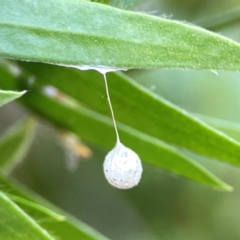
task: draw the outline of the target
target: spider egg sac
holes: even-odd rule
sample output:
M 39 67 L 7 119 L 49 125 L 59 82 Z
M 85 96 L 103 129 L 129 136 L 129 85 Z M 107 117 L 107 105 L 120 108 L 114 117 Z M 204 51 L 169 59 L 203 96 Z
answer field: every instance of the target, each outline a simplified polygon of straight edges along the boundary
M 104 170 L 105 176 L 107 180 L 111 185 L 120 189 L 128 189 L 133 187 L 137 185 L 139 182 L 141 178 L 142 172 L 142 166 L 141 161 L 139 157 L 136 153 L 119 142 L 117 142 L 116 146 L 109 152 L 105 158 L 104 165 Z

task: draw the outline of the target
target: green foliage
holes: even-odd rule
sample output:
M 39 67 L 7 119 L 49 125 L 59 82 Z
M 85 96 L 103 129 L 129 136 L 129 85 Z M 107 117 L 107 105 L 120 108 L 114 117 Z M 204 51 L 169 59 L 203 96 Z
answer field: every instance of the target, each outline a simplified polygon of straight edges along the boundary
M 220 70 L 240 70 L 240 44 L 220 35 L 192 25 L 145 14 L 122 10 L 108 6 L 109 1 L 53 1 L 2 0 L 0 10 L 0 58 L 0 89 L 0 106 L 19 98 L 27 91 L 29 92 L 18 101 L 31 112 L 53 124 L 57 129 L 75 133 L 80 138 L 89 144 L 109 149 L 114 146 L 115 136 L 105 95 L 105 89 L 102 75 L 90 69 L 102 68 L 121 69 L 126 70 L 134 68 L 146 69 L 157 68 L 168 68 Z M 110 93 L 121 141 L 138 153 L 143 162 L 150 164 L 156 169 L 162 169 L 219 190 L 230 191 L 232 187 L 223 182 L 199 163 L 197 154 L 240 167 L 239 125 L 204 116 L 191 114 L 142 86 L 126 73 L 118 72 L 107 73 Z M 103 240 L 108 239 L 96 231 L 29 191 L 11 181 L 11 177 L 7 178 L 0 175 L 0 239 L 17 240 L 26 239 L 87 239 Z M 0 138 L 0 166 L 2 173 L 8 173 L 14 169 L 19 161 L 24 159 L 33 139 L 36 120 L 32 118 L 17 124 Z M 228 11 L 222 18 L 219 14 L 203 21 L 197 20 L 205 27 L 214 30 L 238 21 L 239 9 Z M 33 63 L 23 61 L 42 62 Z M 90 71 L 79 71 L 85 69 Z
M 0 167 L 4 172 L 8 172 L 13 168 L 22 160 L 30 146 L 34 136 L 35 124 L 35 123 L 34 119 L 29 119 L 16 125 L 10 130 L 3 135 L 0 139 Z
M 18 240 L 35 239 L 43 240 L 44 239 L 55 239 L 55 235 L 58 233 L 60 237 L 70 239 L 91 239 L 102 240 L 107 239 L 76 220 L 65 220 L 65 216 L 57 214 L 50 210 L 37 203 L 32 202 L 33 200 L 27 194 L 21 193 L 19 186 L 17 191 L 13 189 L 15 188 L 2 177 L 0 177 L 0 181 L 1 189 L 9 191 L 12 194 L 0 192 L 0 213 L 1 217 L 0 222 L 0 239 Z M 0 166 L 4 172 L 9 172 L 23 158 L 27 151 L 33 138 L 33 133 L 35 126 L 35 122 L 33 118 L 17 124 L 0 139 Z M 0 104 L 1 106 L 23 95 L 25 91 L 21 92 L 5 91 L 0 90 Z M 43 216 L 41 215 L 46 215 L 51 218 L 54 222 L 43 227 L 38 224 L 38 221 L 42 220 Z M 54 232 L 54 236 L 45 230 L 45 227 Z M 19 203 L 21 207 L 20 207 L 13 202 Z M 65 223 L 59 224 L 57 223 L 62 221 Z M 6 76 L 5 72 L 2 76 Z M 25 207 L 28 213 L 25 212 Z M 52 230 L 52 225 L 54 226 Z
M 195 152 L 224 161 L 231 164 L 240 165 L 240 144 L 227 136 L 217 131 L 191 115 L 150 91 L 136 83 L 133 79 L 122 73 L 107 73 L 108 82 L 111 99 L 115 112 L 115 116 L 117 121 L 152 137 L 156 139 L 160 139 L 172 145 L 182 147 Z M 81 71 L 48 65 L 30 63 L 20 63 L 20 66 L 27 70 L 36 77 L 35 83 L 39 87 L 43 87 L 48 85 L 52 85 L 71 98 L 90 109 L 104 115 L 110 116 L 107 102 L 100 94 L 96 94 L 97 91 L 105 95 L 105 89 L 102 76 L 95 71 Z M 151 152 L 146 148 L 147 153 Z M 111 142 L 115 142 L 112 137 Z
M 4 104 L 8 104 L 7 103 L 12 101 L 22 96 L 25 92 L 26 91 L 21 92 L 7 91 L 0 90 L 0 106 L 3 106 Z
M 1 239 L 19 240 L 24 239 L 24 240 L 31 239 L 67 239 L 72 240 L 76 239 L 97 240 L 107 240 L 107 239 L 87 226 L 83 223 L 70 216 L 66 213 L 58 209 L 54 206 L 26 189 L 22 186 L 13 182 L 6 178 L 0 176 L 1 189 L 6 191 L 0 193 L 0 199 L 2 199 L 0 206 L 1 217 L 0 234 Z M 54 210 L 49 210 L 50 208 Z
M 228 138 L 221 135 L 213 129 L 206 127 L 200 122 L 185 114 L 179 109 L 141 88 L 125 75 L 111 74 L 109 76 L 110 90 L 118 89 L 115 94 L 111 94 L 114 105 L 117 120 L 119 120 L 118 127 L 122 141 L 138 153 L 141 159 L 157 167 L 168 170 L 201 183 L 225 190 L 229 190 L 232 188 L 222 182 L 202 167 L 176 148 L 159 140 L 161 137 L 154 135 L 159 128 L 159 133 L 163 132 L 161 136 L 172 136 L 174 143 L 184 147 L 182 139 L 189 137 L 192 143 L 188 147 L 189 150 L 195 150 L 193 142 L 196 141 L 196 146 L 203 145 L 203 149 L 211 156 L 213 146 L 210 144 L 215 144 L 214 148 L 221 146 L 223 147 L 222 154 L 229 150 L 233 151 L 234 147 L 239 148 L 237 144 Z M 115 137 L 111 119 L 103 115 L 93 111 L 95 110 L 109 116 L 109 111 L 106 104 L 95 93 L 98 89 L 104 93 L 103 85 L 102 76 L 94 72 L 82 72 L 65 69 L 59 67 L 54 71 L 54 67 L 46 68 L 46 72 L 39 64 L 37 67 L 43 75 L 39 75 L 34 71 L 30 72 L 39 78 L 35 78 L 35 84 L 31 86 L 31 92 L 21 101 L 28 107 L 44 117 L 49 119 L 59 127 L 70 130 L 86 141 L 105 147 L 112 147 L 115 142 Z M 42 92 L 46 92 L 50 85 L 43 85 L 49 83 L 71 96 L 70 101 L 68 96 L 62 96 L 60 101 L 54 96 L 45 96 Z M 184 125 L 190 128 L 192 125 L 192 130 L 186 129 L 186 132 L 180 129 Z M 71 76 L 72 82 L 66 81 L 64 76 Z M 121 91 L 130 96 L 124 99 L 121 95 Z M 92 106 L 93 110 L 92 111 L 81 105 Z M 151 124 L 152 128 L 145 128 L 144 124 Z M 27 80 L 21 79 L 22 84 L 27 85 Z M 224 150 L 224 140 L 229 147 Z M 46 74 L 51 72 L 53 78 L 47 75 L 43 77 Z M 78 94 L 78 89 L 81 89 L 81 95 Z M 178 122 L 182 117 L 182 125 Z M 202 141 L 198 136 L 202 133 Z M 216 156 L 221 158 L 221 149 L 220 153 Z M 17 84 L 17 79 L 11 85 Z M 135 119 L 142 119 L 136 123 Z M 177 137 L 176 130 L 178 129 L 179 134 Z M 55 76 L 54 72 L 61 74 Z M 62 76 L 60 85 L 59 77 Z M 143 111 L 148 111 L 147 116 Z M 138 130 L 134 129 L 135 123 Z M 9 77 L 8 84 L 12 80 Z M 63 116 L 71 116 L 69 119 Z M 154 120 L 156 124 L 154 128 Z M 204 129 L 206 133 L 204 137 Z M 204 139 L 208 139 L 207 143 Z M 163 117 L 158 118 L 159 115 Z
M 49 234 L 39 227 L 39 225 L 35 222 L 27 215 L 5 195 L 2 193 L 0 193 L 0 210 L 1 218 L 0 223 L 1 227 L 0 236 L 3 239 L 24 239 L 51 240 L 53 239 Z
M 1 40 L 0 51 L 1 56 L 31 61 L 38 61 L 62 65 L 80 66 L 124 68 L 184 68 L 205 69 L 240 70 L 240 45 L 226 38 L 200 28 L 174 21 L 156 17 L 117 9 L 101 4 L 84 1 L 71 0 L 66 2 L 65 0 L 58 1 L 52 0 L 45 2 L 39 0 L 32 2 L 23 0 L 19 0 L 17 5 L 14 0 L 2 0 L 0 14 L 0 36 Z

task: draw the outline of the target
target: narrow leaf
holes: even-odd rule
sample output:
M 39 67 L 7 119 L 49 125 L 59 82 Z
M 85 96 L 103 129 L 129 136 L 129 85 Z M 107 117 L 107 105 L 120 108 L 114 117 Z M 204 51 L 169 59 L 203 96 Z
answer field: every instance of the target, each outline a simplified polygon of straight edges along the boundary
M 236 123 L 237 122 L 228 121 L 207 116 L 198 114 L 195 116 L 197 117 L 210 125 L 223 132 L 240 142 L 240 124 Z
M 50 232 L 53 232 L 56 239 L 69 240 L 83 239 L 86 240 L 108 240 L 108 239 L 85 224 L 64 212 L 34 193 L 26 189 L 21 185 L 7 178 L 0 175 L 0 190 L 11 192 L 11 197 L 14 196 L 16 202 L 30 216 L 36 221 L 44 228 Z M 52 216 L 53 212 L 59 216 L 64 216 L 65 220 L 61 219 L 59 222 L 59 217 L 56 221 L 56 215 Z M 35 238 L 25 238 L 22 240 L 32 239 L 37 239 Z M 47 221 L 43 221 L 43 219 L 46 219 L 46 215 L 48 217 Z M 34 204 L 34 207 L 29 205 L 29 203 Z M 18 238 L 13 238 L 13 240 L 18 240 Z M 11 239 L 9 238 L 0 238 L 1 239 Z M 41 211 L 38 210 L 40 205 Z M 9 196 L 9 193 L 5 194 Z M 19 199 L 21 199 L 21 204 L 19 200 Z M 24 205 L 22 202 L 23 199 Z M 51 214 L 49 215 L 50 210 Z
M 34 210 L 40 211 L 46 214 L 52 218 L 58 221 L 62 221 L 65 220 L 65 217 L 52 211 L 49 209 L 41 205 L 25 199 L 18 196 L 7 193 L 4 193 L 7 197 L 11 199 L 13 202 L 20 203 L 27 206 L 36 209 Z
M 141 159 L 160 168 L 173 172 L 190 179 L 213 187 L 228 191 L 232 191 L 232 188 L 217 178 L 212 174 L 201 166 L 176 149 L 162 142 L 155 138 L 148 136 L 122 124 L 118 124 L 118 128 L 122 142 L 138 153 Z M 32 95 L 28 95 L 29 98 L 24 98 L 23 103 L 31 109 L 54 123 L 59 127 L 63 128 L 75 133 L 83 139 L 104 147 L 113 147 L 115 136 L 112 130 L 112 121 L 108 118 L 84 108 L 73 108 L 68 105 L 60 104 L 55 100 L 47 97 L 36 92 L 32 92 Z M 64 118 L 63 116 L 69 116 L 68 118 Z
M 221 132 L 206 124 L 183 110 L 138 84 L 134 80 L 122 73 L 108 73 L 107 75 L 110 94 L 116 119 L 120 122 L 152 137 L 159 139 L 173 145 L 188 149 L 188 150 L 232 164 L 240 166 L 240 144 Z M 61 91 L 82 103 L 89 108 L 102 114 L 110 116 L 109 108 L 106 98 L 101 96 L 105 96 L 105 88 L 102 75 L 94 71 L 82 71 L 44 64 L 28 63 L 19 63 L 32 74 L 36 76 L 36 83 L 42 86 L 50 84 L 54 86 Z
M 23 158 L 28 150 L 30 146 L 34 136 L 34 132 L 36 124 L 34 119 L 31 118 L 17 124 L 11 129 L 6 132 L 0 139 L 0 167 L 4 172 L 8 172 L 12 170 Z
M 22 210 L 7 197 L 4 193 L 0 192 L 0 217 L 1 215 L 0 222 L 0 239 L 19 240 L 33 239 L 36 240 L 53 240 L 53 238 L 43 229 L 30 217 Z
M 41 93 L 42 89 L 32 84 L 32 89 L 26 97 L 21 101 L 29 108 L 52 122 L 59 127 L 64 128 L 75 133 L 83 139 L 101 146 L 111 148 L 115 142 L 115 137 L 111 119 L 107 117 L 85 108 L 86 107 L 80 107 L 77 103 L 73 104 L 69 104 L 69 100 L 65 101 L 64 98 L 59 98 L 55 96 L 48 97 Z M 140 155 L 141 159 L 156 166 L 167 170 L 201 183 L 221 189 L 230 190 L 232 188 L 222 182 L 198 164 L 183 154 L 175 148 L 170 146 L 149 134 L 134 129 L 124 124 L 118 123 L 118 127 L 121 139 L 125 145 L 129 146 Z M 13 87 L 19 84 L 18 80 L 10 77 L 8 83 L 7 88 L 12 80 L 12 87 Z M 0 87 L 6 86 L 0 79 Z M 21 78 L 21 84 L 26 84 L 25 80 Z M 137 120 L 133 119 L 130 123 L 134 124 Z M 94 101 L 95 92 L 92 99 Z M 128 103 L 123 107 L 128 107 Z M 99 103 L 101 104 L 102 99 Z
M 6 91 L 0 90 L 0 107 L 18 98 L 22 96 L 26 91 L 18 92 L 10 91 Z
M 88 67 L 139 68 L 183 68 L 206 69 L 240 70 L 240 45 L 226 38 L 195 26 L 184 24 L 180 22 L 114 8 L 101 4 L 84 1 L 68 0 L 29 1 L 23 0 L 2 0 L 0 11 L 0 55 L 6 57 L 22 60 L 47 62 L 55 64 Z

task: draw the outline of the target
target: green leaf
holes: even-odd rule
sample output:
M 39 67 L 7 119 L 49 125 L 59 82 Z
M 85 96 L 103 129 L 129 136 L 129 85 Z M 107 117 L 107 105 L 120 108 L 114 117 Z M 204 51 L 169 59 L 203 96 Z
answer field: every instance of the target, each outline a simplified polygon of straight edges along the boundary
M 24 121 L 22 121 L 6 132 L 0 139 L 0 167 L 4 172 L 8 172 L 12 170 L 23 158 L 28 150 L 30 146 L 34 136 L 34 132 L 36 124 L 35 120 L 31 118 Z
M 0 192 L 0 217 L 1 215 L 0 222 L 0 239 L 19 240 L 33 239 L 36 240 L 53 240 L 53 238 L 43 229 L 30 217 L 22 210 L 7 197 L 4 193 Z
M 65 240 L 74 240 L 78 239 L 91 240 L 108 240 L 108 239 L 85 224 L 64 212 L 34 193 L 26 189 L 21 185 L 5 177 L 0 174 L 0 189 L 3 191 L 8 191 L 5 194 L 14 200 L 34 221 L 38 222 L 41 227 L 45 229 L 49 232 L 54 234 L 54 239 Z M 0 239 L 18 240 L 20 238 L 1 238 L 1 231 L 0 232 Z M 24 240 L 33 239 L 38 239 L 36 238 L 26 238 L 28 237 L 22 239 Z M 2 216 L 1 214 L 0 225 L 1 230 L 1 225 Z M 18 234 L 21 232 L 19 230 Z M 10 192 L 11 194 L 7 193 Z
M 51 209 L 45 208 L 45 207 L 41 205 L 25 199 L 21 197 L 16 196 L 8 193 L 5 193 L 6 196 L 10 198 L 14 202 L 22 204 L 32 208 L 38 211 L 42 212 L 46 214 L 52 218 L 58 221 L 61 221 L 65 220 L 65 217 L 50 210 Z
M 36 92 L 32 92 L 32 95 L 28 95 L 29 98 L 24 98 L 23 103 L 39 114 L 52 121 L 60 127 L 75 133 L 83 139 L 104 147 L 112 147 L 115 140 L 115 135 L 112 126 L 112 121 L 108 118 L 82 107 L 74 108 L 65 103 L 60 104 L 55 100 L 47 97 Z M 168 170 L 193 180 L 207 185 L 225 190 L 231 190 L 232 188 L 221 181 L 205 169 L 175 148 L 164 143 L 157 139 L 137 131 L 122 124 L 118 124 L 118 129 L 123 142 L 132 149 L 136 151 L 141 158 L 143 160 L 154 165 L 154 166 Z M 67 119 L 62 116 L 70 116 Z
M 52 122 L 59 127 L 63 128 L 75 133 L 83 139 L 103 147 L 113 147 L 115 140 L 115 134 L 112 125 L 112 120 L 109 118 L 79 105 L 78 103 L 73 104 L 69 104 L 69 99 L 65 97 L 60 98 L 49 97 L 41 93 L 42 89 L 32 85 L 32 89 L 26 97 L 22 99 L 22 102 L 31 109 Z M 159 168 L 165 169 L 198 182 L 217 188 L 224 190 L 231 190 L 231 187 L 222 182 L 201 166 L 175 148 L 170 146 L 156 138 L 153 137 L 147 134 L 136 130 L 124 124 L 118 123 L 118 128 L 122 142 L 126 145 L 130 147 L 138 153 L 141 159 Z M 5 83 L 0 80 L 0 86 L 4 86 Z M 21 83 L 24 84 L 24 79 L 21 78 Z M 34 82 L 39 82 L 36 78 Z M 14 84 L 18 84 L 17 80 Z M 103 83 L 102 78 L 101 81 Z
M 218 130 L 213 128 L 164 99 L 138 84 L 134 80 L 122 73 L 107 73 L 110 95 L 116 119 L 118 122 L 122 123 L 147 135 L 166 142 L 172 145 L 181 147 L 197 153 L 202 154 L 232 164 L 240 166 L 240 144 Z M 51 85 L 55 86 L 59 90 L 83 104 L 87 107 L 104 115 L 110 116 L 109 107 L 106 98 L 102 98 L 105 94 L 105 88 L 103 78 L 100 74 L 95 71 L 82 71 L 44 64 L 30 63 L 20 63 L 23 68 L 28 70 L 32 74 L 36 76 L 36 84 L 40 84 L 40 86 Z
M 6 91 L 0 90 L 0 107 L 18 98 L 22 96 L 26 91 L 18 92 L 10 91 Z
M 212 117 L 206 116 L 205 115 L 195 114 L 196 116 L 197 117 L 210 125 L 223 132 L 240 142 L 240 124 L 236 123 L 237 122 L 228 121 Z
M 195 26 L 184 24 L 180 22 L 114 8 L 101 4 L 84 1 L 68 0 L 31 1 L 21 0 L 2 0 L 0 11 L 0 55 L 5 57 L 14 58 L 22 60 L 46 62 L 55 64 L 76 66 L 99 67 L 130 68 L 183 68 L 206 69 L 240 70 L 240 45 L 228 39 Z

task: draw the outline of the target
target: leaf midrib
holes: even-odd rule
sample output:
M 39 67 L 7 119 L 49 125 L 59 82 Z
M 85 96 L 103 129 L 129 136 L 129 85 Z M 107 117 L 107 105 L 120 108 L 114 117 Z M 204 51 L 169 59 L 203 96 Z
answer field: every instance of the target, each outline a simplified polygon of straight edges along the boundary
M 146 47 L 149 43 L 149 40 L 138 40 L 131 38 L 124 38 L 124 34 L 120 37 L 118 36 L 114 37 L 113 35 L 109 35 L 96 33 L 95 34 L 92 32 L 90 33 L 86 31 L 79 31 L 81 30 L 75 31 L 70 31 L 66 28 L 67 29 L 54 28 L 44 27 L 37 25 L 22 24 L 14 22 L 12 22 L 0 21 L 0 26 L 15 27 L 31 30 L 42 32 L 40 31 L 46 32 L 50 32 L 60 34 L 65 34 L 75 36 L 82 36 L 92 38 L 101 39 L 105 39 L 124 42 L 129 43 L 129 42 L 137 44 L 146 45 Z M 179 48 L 179 44 L 173 44 L 172 41 L 169 45 L 167 40 L 163 38 L 163 41 L 155 41 L 155 39 L 152 39 L 151 42 L 152 45 L 161 45 L 165 48 L 169 48 L 171 47 L 175 48 Z M 184 48 L 186 51 L 186 53 L 189 53 L 189 46 L 187 46 L 181 45 L 181 51 L 183 52 Z M 158 35 L 161 35 L 161 31 L 160 34 Z

